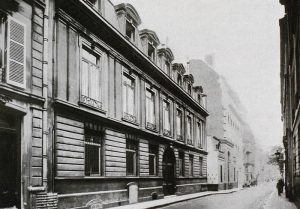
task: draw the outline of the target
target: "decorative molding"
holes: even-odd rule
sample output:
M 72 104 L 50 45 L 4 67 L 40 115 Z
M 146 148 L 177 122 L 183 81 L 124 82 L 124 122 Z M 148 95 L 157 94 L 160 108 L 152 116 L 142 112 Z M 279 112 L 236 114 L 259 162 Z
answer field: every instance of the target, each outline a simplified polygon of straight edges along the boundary
M 123 118 L 124 120 L 129 122 L 132 123 L 136 123 L 136 117 L 132 115 L 125 112 L 123 114 Z
M 89 97 L 82 95 L 81 94 L 80 101 L 79 103 L 83 105 L 86 105 L 90 107 L 94 108 L 98 110 L 102 110 L 102 103 Z
M 149 122 L 146 123 L 146 128 L 153 131 L 156 131 L 156 125 Z
M 12 98 L 6 95 L 2 94 L 0 94 L 0 104 L 3 104 L 4 105 L 9 102 L 12 102 Z

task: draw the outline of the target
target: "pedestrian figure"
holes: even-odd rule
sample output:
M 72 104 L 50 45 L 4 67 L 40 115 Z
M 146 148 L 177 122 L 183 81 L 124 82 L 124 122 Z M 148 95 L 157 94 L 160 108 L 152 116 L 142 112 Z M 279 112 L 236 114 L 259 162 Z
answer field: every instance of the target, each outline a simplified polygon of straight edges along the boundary
M 280 196 L 283 191 L 284 183 L 283 179 L 279 179 L 276 186 L 278 191 L 278 195 Z

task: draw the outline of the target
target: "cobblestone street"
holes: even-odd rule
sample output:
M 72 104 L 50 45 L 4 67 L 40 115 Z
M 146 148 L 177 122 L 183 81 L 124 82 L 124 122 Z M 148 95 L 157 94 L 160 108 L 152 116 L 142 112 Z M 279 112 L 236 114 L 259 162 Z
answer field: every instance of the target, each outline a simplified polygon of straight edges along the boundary
M 283 194 L 279 198 L 275 190 L 275 184 L 269 183 L 267 184 L 263 184 L 255 187 L 243 189 L 243 190 L 233 193 L 227 194 L 213 195 L 179 203 L 175 205 L 171 205 L 163 208 L 166 209 L 180 209 L 184 208 L 189 209 L 200 209 L 198 208 L 205 209 L 296 209 L 296 207 L 291 203 L 287 201 Z

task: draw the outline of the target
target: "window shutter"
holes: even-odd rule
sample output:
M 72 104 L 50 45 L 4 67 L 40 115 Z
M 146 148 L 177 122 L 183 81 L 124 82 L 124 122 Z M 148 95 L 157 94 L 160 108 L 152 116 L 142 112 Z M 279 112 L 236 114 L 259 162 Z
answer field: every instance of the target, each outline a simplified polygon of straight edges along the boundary
M 12 17 L 8 17 L 7 24 L 7 42 L 6 55 L 7 59 L 6 66 L 7 71 L 6 72 L 6 81 L 7 83 L 18 87 L 25 88 L 26 88 L 26 54 L 25 33 L 26 31 L 25 24 L 21 23 L 13 18 Z

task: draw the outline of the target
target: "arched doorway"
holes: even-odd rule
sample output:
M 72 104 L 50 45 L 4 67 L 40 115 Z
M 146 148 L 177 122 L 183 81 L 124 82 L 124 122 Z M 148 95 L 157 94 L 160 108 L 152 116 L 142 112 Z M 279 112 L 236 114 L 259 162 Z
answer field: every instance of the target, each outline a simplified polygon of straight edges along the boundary
M 175 194 L 176 188 L 175 189 L 176 184 L 175 179 L 175 164 L 176 160 L 173 149 L 169 147 L 165 149 L 163 156 L 163 160 L 162 164 L 163 168 L 163 179 L 164 177 L 163 189 L 164 195 L 171 195 Z

